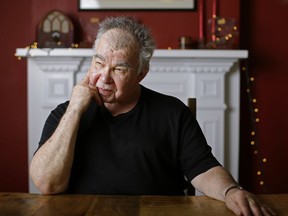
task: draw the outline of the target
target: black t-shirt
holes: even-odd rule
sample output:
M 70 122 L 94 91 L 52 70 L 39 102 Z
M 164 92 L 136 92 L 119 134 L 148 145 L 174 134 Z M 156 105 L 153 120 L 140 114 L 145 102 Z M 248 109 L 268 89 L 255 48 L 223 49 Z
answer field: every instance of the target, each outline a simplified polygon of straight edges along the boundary
M 186 105 L 176 98 L 158 93 L 141 86 L 141 96 L 136 106 L 130 111 L 115 117 L 103 106 L 98 106 L 93 101 L 81 118 L 74 154 L 74 159 L 67 193 L 96 194 L 137 195 L 151 194 L 156 195 L 183 195 L 183 191 L 187 184 L 182 176 L 187 176 L 189 182 L 195 177 L 213 167 L 220 165 L 211 152 L 211 148 L 207 144 L 204 136 L 195 118 Z M 52 134 L 56 128 L 68 105 L 68 100 L 52 111 L 45 124 L 39 146 L 43 144 Z

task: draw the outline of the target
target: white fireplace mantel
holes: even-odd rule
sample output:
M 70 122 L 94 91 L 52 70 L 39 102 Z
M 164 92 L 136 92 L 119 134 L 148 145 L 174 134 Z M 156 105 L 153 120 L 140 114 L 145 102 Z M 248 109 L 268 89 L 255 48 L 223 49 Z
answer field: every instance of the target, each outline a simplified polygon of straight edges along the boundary
M 240 78 L 239 60 L 248 58 L 248 50 L 156 50 L 151 61 L 150 71 L 142 82 L 143 85 L 160 92 L 175 96 L 187 104 L 187 98 L 192 97 L 197 98 L 197 119 L 216 157 L 231 173 L 238 180 L 239 158 L 239 152 Z M 28 62 L 28 158 L 30 163 L 33 154 L 37 147 L 38 143 L 44 123 L 51 110 L 57 105 L 69 99 L 73 85 L 79 81 L 87 71 L 90 65 L 92 54 L 92 49 L 22 49 L 20 48 L 16 50 L 16 55 L 22 57 L 27 57 Z M 30 180 L 29 184 L 30 192 L 38 192 Z

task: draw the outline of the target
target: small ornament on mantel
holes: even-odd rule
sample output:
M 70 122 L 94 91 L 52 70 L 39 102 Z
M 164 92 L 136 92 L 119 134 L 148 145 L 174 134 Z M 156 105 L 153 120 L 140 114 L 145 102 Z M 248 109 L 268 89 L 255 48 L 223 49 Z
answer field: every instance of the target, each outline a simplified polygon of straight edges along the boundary
M 179 48 L 182 49 L 192 49 L 193 47 L 193 45 L 192 38 L 188 36 L 183 36 L 179 38 Z
M 41 48 L 67 48 L 71 47 L 71 44 L 73 44 L 74 36 L 74 26 L 72 22 L 69 17 L 66 16 L 63 12 L 56 10 L 50 12 L 45 16 L 44 16 L 40 23 L 38 27 L 38 47 Z

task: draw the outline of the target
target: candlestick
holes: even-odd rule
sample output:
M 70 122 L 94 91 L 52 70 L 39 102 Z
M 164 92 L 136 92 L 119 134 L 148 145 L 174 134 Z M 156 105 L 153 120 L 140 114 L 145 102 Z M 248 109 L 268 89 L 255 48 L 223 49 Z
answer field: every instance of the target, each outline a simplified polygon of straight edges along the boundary
M 212 11 L 212 17 L 215 18 L 217 17 L 218 13 L 217 8 L 218 10 L 218 0 L 213 0 Z
M 215 41 L 216 39 L 216 34 L 215 36 L 216 31 L 217 15 L 217 4 L 218 4 L 217 0 L 213 0 L 212 11 L 212 24 L 211 28 L 213 29 L 211 29 L 212 33 L 211 31 L 212 35 L 212 41 Z
M 203 4 L 203 0 L 198 0 L 198 4 L 199 16 L 199 40 L 202 41 L 203 39 L 203 33 L 204 35 L 203 28 L 203 15 L 204 11 Z

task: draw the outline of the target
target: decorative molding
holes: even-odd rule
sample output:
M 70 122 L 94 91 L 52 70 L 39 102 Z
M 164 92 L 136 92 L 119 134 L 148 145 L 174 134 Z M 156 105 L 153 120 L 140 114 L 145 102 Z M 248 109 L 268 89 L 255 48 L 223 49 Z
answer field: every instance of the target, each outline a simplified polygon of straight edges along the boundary
M 60 57 L 54 58 L 56 57 L 45 57 L 47 58 L 39 57 L 35 57 L 31 59 L 33 59 L 37 61 L 37 64 L 42 71 L 47 72 L 75 72 L 79 70 L 79 67 L 84 59 L 82 58 L 68 58 Z
M 227 73 L 231 68 L 238 60 L 239 59 L 231 59 L 227 62 L 223 61 L 219 62 L 211 62 L 211 60 L 207 59 L 204 61 L 199 63 L 199 62 L 192 61 L 191 59 L 187 59 L 184 61 L 182 60 L 181 62 L 175 63 L 175 59 L 171 59 L 164 61 L 161 59 L 155 58 L 151 63 L 150 68 L 150 72 L 174 72 L 195 73 Z
M 43 91 L 42 104 L 43 108 L 52 108 L 56 105 L 65 101 L 69 98 L 72 87 L 72 80 L 67 77 L 58 77 L 60 78 L 54 77 L 50 77 L 45 80 L 44 79 L 44 84 L 45 88 L 41 90 Z

